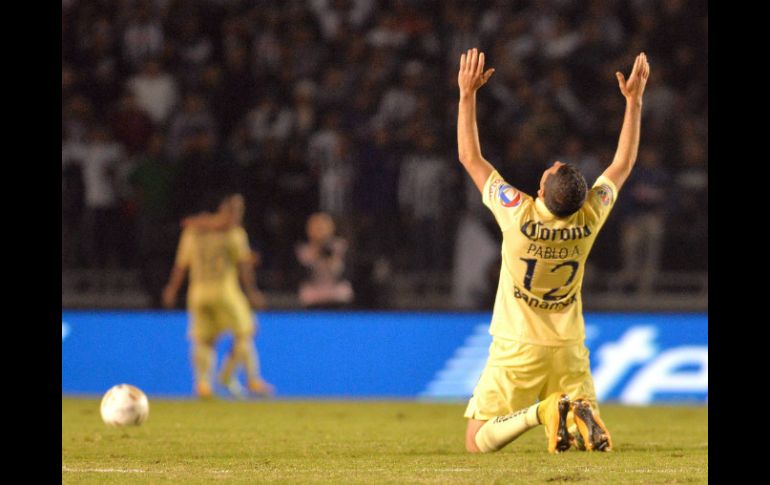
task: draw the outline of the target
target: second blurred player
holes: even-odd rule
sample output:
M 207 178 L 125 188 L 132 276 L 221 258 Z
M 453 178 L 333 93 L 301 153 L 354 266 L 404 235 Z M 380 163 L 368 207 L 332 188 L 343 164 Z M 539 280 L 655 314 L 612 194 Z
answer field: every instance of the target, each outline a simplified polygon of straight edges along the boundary
M 214 371 L 216 339 L 224 332 L 230 331 L 233 335 L 232 352 L 225 358 L 219 380 L 233 395 L 240 396 L 243 391 L 234 372 L 239 365 L 245 366 L 248 391 L 258 395 L 271 395 L 274 387 L 262 379 L 254 339 L 256 324 L 249 307 L 262 308 L 265 303 L 264 295 L 257 289 L 254 271 L 254 261 L 242 223 L 244 211 L 243 196 L 236 194 L 225 197 L 215 214 L 203 214 L 186 219 L 169 281 L 163 292 L 163 304 L 168 308 L 173 307 L 179 290 L 189 270 L 190 278 L 187 300 L 190 321 L 188 335 L 191 342 L 191 357 L 195 376 L 195 393 L 202 398 L 212 397 L 212 376 Z

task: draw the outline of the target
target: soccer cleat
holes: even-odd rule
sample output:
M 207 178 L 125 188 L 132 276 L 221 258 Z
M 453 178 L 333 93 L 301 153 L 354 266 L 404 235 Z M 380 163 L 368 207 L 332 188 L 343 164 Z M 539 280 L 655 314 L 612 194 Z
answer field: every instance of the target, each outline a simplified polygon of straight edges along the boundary
M 573 401 L 572 408 L 576 425 L 584 443 L 585 447 L 588 451 L 610 451 L 612 447 L 611 437 L 606 427 L 598 415 L 595 415 L 590 403 L 584 399 L 580 398 Z
M 196 395 L 201 399 L 209 399 L 213 397 L 213 394 L 211 386 L 208 382 L 201 381 L 201 382 L 196 383 L 195 390 Z
M 274 393 L 274 386 L 261 379 L 250 379 L 247 385 L 250 392 L 257 395 L 265 397 L 271 397 Z
M 572 444 L 573 439 L 567 429 L 567 425 L 566 421 L 571 405 L 569 397 L 565 394 L 561 393 L 553 393 L 538 405 L 537 412 L 539 421 L 545 426 L 548 439 L 548 451 L 551 453 L 560 453 L 568 450 Z

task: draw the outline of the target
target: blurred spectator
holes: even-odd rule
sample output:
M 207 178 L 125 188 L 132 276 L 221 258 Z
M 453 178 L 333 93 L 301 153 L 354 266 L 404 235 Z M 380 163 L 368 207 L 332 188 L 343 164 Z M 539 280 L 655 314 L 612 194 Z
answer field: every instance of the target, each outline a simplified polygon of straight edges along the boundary
M 449 176 L 448 161 L 438 153 L 438 138 L 434 133 L 427 131 L 418 135 L 415 150 L 405 157 L 401 166 L 398 185 L 398 197 L 401 210 L 406 219 L 406 228 L 413 255 L 410 267 L 419 271 L 433 272 L 440 269 L 445 257 L 444 241 L 452 237 L 441 230 L 440 223 L 445 208 L 449 202 L 447 195 L 449 186 Z
M 199 87 L 204 66 L 209 62 L 213 55 L 214 46 L 211 39 L 201 28 L 201 21 L 197 13 L 191 12 L 181 17 L 176 49 L 177 63 L 181 79 L 185 86 L 192 89 Z
M 204 132 L 212 139 L 212 143 L 216 145 L 217 141 L 217 131 L 214 119 L 208 110 L 205 101 L 198 93 L 190 92 L 184 98 L 181 111 L 176 114 L 171 122 L 169 130 L 168 150 L 169 154 L 174 160 L 180 156 L 187 139 L 197 132 Z
M 286 142 L 292 131 L 292 126 L 293 122 L 291 109 L 287 106 L 281 105 L 271 96 L 264 96 L 259 101 L 257 105 L 247 115 L 247 119 L 246 124 L 250 139 L 255 143 L 259 145 L 268 141 L 272 141 L 280 144 Z
M 303 79 L 296 84 L 293 92 L 292 121 L 293 135 L 297 137 L 301 140 L 305 140 L 310 134 L 315 127 L 317 120 L 318 114 L 315 102 L 316 86 L 311 80 Z
M 381 100 L 377 114 L 375 115 L 376 123 L 381 126 L 386 126 L 390 127 L 408 120 L 414 113 L 417 107 L 418 99 L 418 95 L 416 89 L 420 81 L 420 77 L 423 73 L 422 65 L 416 61 L 410 61 L 405 65 L 401 75 L 402 83 L 387 90 Z
M 672 256 L 669 260 L 672 267 L 679 270 L 693 268 L 704 271 L 708 269 L 708 238 L 703 236 L 708 233 L 708 184 L 707 161 L 707 147 L 700 143 L 697 136 L 684 136 L 684 144 L 682 148 L 682 157 L 683 165 L 679 168 L 675 177 L 676 209 L 671 219 L 670 227 L 674 244 L 666 247 L 671 249 Z
M 213 99 L 213 110 L 225 136 L 230 133 L 237 121 L 242 119 L 255 102 L 259 91 L 258 84 L 249 67 L 246 50 L 239 46 L 227 50 L 224 56 L 225 63 L 222 73 L 222 86 Z
M 325 39 L 330 40 L 335 38 L 342 25 L 349 25 L 356 29 L 360 29 L 368 19 L 375 7 L 375 0 L 310 0 L 308 5 L 316 17 Z
M 349 220 L 352 214 L 351 204 L 353 179 L 354 159 L 350 139 L 341 131 L 339 114 L 334 113 L 326 116 L 321 129 L 310 138 L 308 145 L 308 159 L 316 174 L 319 191 L 319 207 L 321 211 L 327 212 L 339 222 L 345 231 L 349 229 Z
M 335 226 L 331 217 L 324 213 L 315 213 L 307 220 L 307 242 L 297 246 L 296 250 L 297 260 L 305 269 L 307 275 L 300 284 L 299 295 L 300 303 L 307 308 L 335 308 L 350 304 L 353 300 L 353 290 L 350 282 L 344 279 L 343 274 L 345 270 L 345 256 L 347 249 L 347 242 L 343 239 L 335 236 Z
M 150 139 L 145 151 L 137 155 L 134 165 L 129 175 L 129 181 L 136 197 L 137 205 L 137 222 L 136 227 L 140 270 L 145 287 L 153 298 L 153 307 L 159 308 L 161 303 L 159 296 L 170 268 L 175 248 L 174 244 L 178 233 L 178 225 L 173 213 L 173 185 L 177 169 L 164 155 L 164 137 L 156 132 Z
M 150 117 L 154 123 L 160 126 L 164 126 L 179 98 L 176 82 L 171 74 L 163 71 L 158 61 L 152 60 L 146 62 L 142 71 L 128 80 L 127 87 L 134 95 L 137 103 Z
M 95 20 L 84 40 L 84 50 L 80 59 L 81 63 L 82 73 L 88 83 L 88 96 L 94 103 L 96 110 L 102 115 L 108 115 L 111 102 L 118 98 L 123 87 L 120 76 L 120 60 L 115 39 L 114 27 L 109 17 L 103 16 Z
M 87 262 L 87 258 L 83 235 L 84 231 L 85 193 L 83 170 L 83 159 L 85 155 L 84 145 L 78 141 L 70 140 L 62 146 L 62 267 L 84 266 Z
M 180 160 L 178 164 L 179 170 L 175 182 L 174 194 L 175 212 L 178 217 L 202 210 L 209 204 L 211 199 L 217 197 L 222 191 L 232 191 L 237 185 L 237 170 L 232 160 L 226 155 L 218 152 L 211 132 L 203 128 L 196 128 L 184 141 Z
M 621 237 L 623 264 L 618 283 L 621 288 L 629 287 L 634 290 L 647 294 L 652 291 L 659 270 L 663 240 L 669 176 L 667 172 L 662 166 L 658 151 L 650 147 L 640 148 L 639 158 L 633 174 L 629 179 L 624 188 L 626 203 L 622 206 L 625 210 L 621 231 Z
M 146 0 L 138 1 L 123 32 L 123 56 L 127 63 L 135 70 L 140 68 L 149 60 L 159 58 L 164 52 L 164 31 L 161 23 L 153 10 L 152 2 Z
M 126 263 L 122 258 L 125 250 L 125 245 L 130 243 L 123 233 L 119 208 L 119 191 L 123 181 L 119 179 L 124 173 L 125 152 L 106 128 L 97 125 L 91 129 L 84 143 L 69 144 L 63 151 L 63 164 L 78 164 L 82 171 L 85 196 L 84 227 L 88 266 L 101 267 Z
M 133 155 L 142 151 L 146 148 L 147 142 L 153 131 L 153 126 L 152 121 L 146 112 L 141 109 L 138 105 L 135 97 L 131 91 L 126 91 L 120 99 L 116 110 L 111 117 L 111 127 L 116 136 L 117 140 L 123 145 L 129 155 Z
M 94 113 L 92 103 L 85 97 L 81 95 L 74 95 L 64 103 L 62 113 L 62 122 L 63 138 L 71 142 L 81 142 L 85 140 L 90 127 L 94 122 Z

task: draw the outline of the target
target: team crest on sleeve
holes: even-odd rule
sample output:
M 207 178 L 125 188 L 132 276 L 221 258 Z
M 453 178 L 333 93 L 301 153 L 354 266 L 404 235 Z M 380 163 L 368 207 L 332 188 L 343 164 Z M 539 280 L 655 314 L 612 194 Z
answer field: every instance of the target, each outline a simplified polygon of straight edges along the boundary
M 597 191 L 597 194 L 600 198 L 603 205 L 607 206 L 611 202 L 612 198 L 612 189 L 606 184 L 602 184 Z
M 488 194 L 488 199 L 491 200 L 495 198 L 495 194 L 496 194 L 499 187 L 505 183 L 503 179 L 499 178 L 497 179 L 496 179 L 490 184 Z
M 500 202 L 504 207 L 517 207 L 521 203 L 522 197 L 520 192 L 508 184 L 504 184 L 500 186 L 498 193 Z

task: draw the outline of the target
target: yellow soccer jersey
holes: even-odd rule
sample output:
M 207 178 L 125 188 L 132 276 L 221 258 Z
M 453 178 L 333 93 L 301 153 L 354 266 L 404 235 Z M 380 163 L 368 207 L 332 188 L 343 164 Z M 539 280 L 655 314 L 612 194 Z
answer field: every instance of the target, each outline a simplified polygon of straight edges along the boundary
M 176 266 L 190 269 L 190 283 L 188 293 L 188 302 L 199 296 L 206 295 L 216 296 L 226 292 L 240 291 L 238 276 L 238 263 L 248 261 L 250 254 L 247 234 L 242 227 L 237 227 L 224 231 L 197 231 L 193 229 L 185 229 L 181 237 L 176 257 Z
M 543 201 L 522 193 L 506 182 L 497 171 L 493 171 L 483 187 L 483 202 L 493 213 L 503 234 L 501 271 L 490 330 L 493 336 L 527 343 L 550 346 L 561 346 L 584 342 L 584 324 L 582 312 L 581 291 L 586 259 L 598 233 L 615 203 L 617 190 L 613 182 L 602 175 L 597 179 L 581 209 L 568 218 L 558 219 L 548 210 Z

